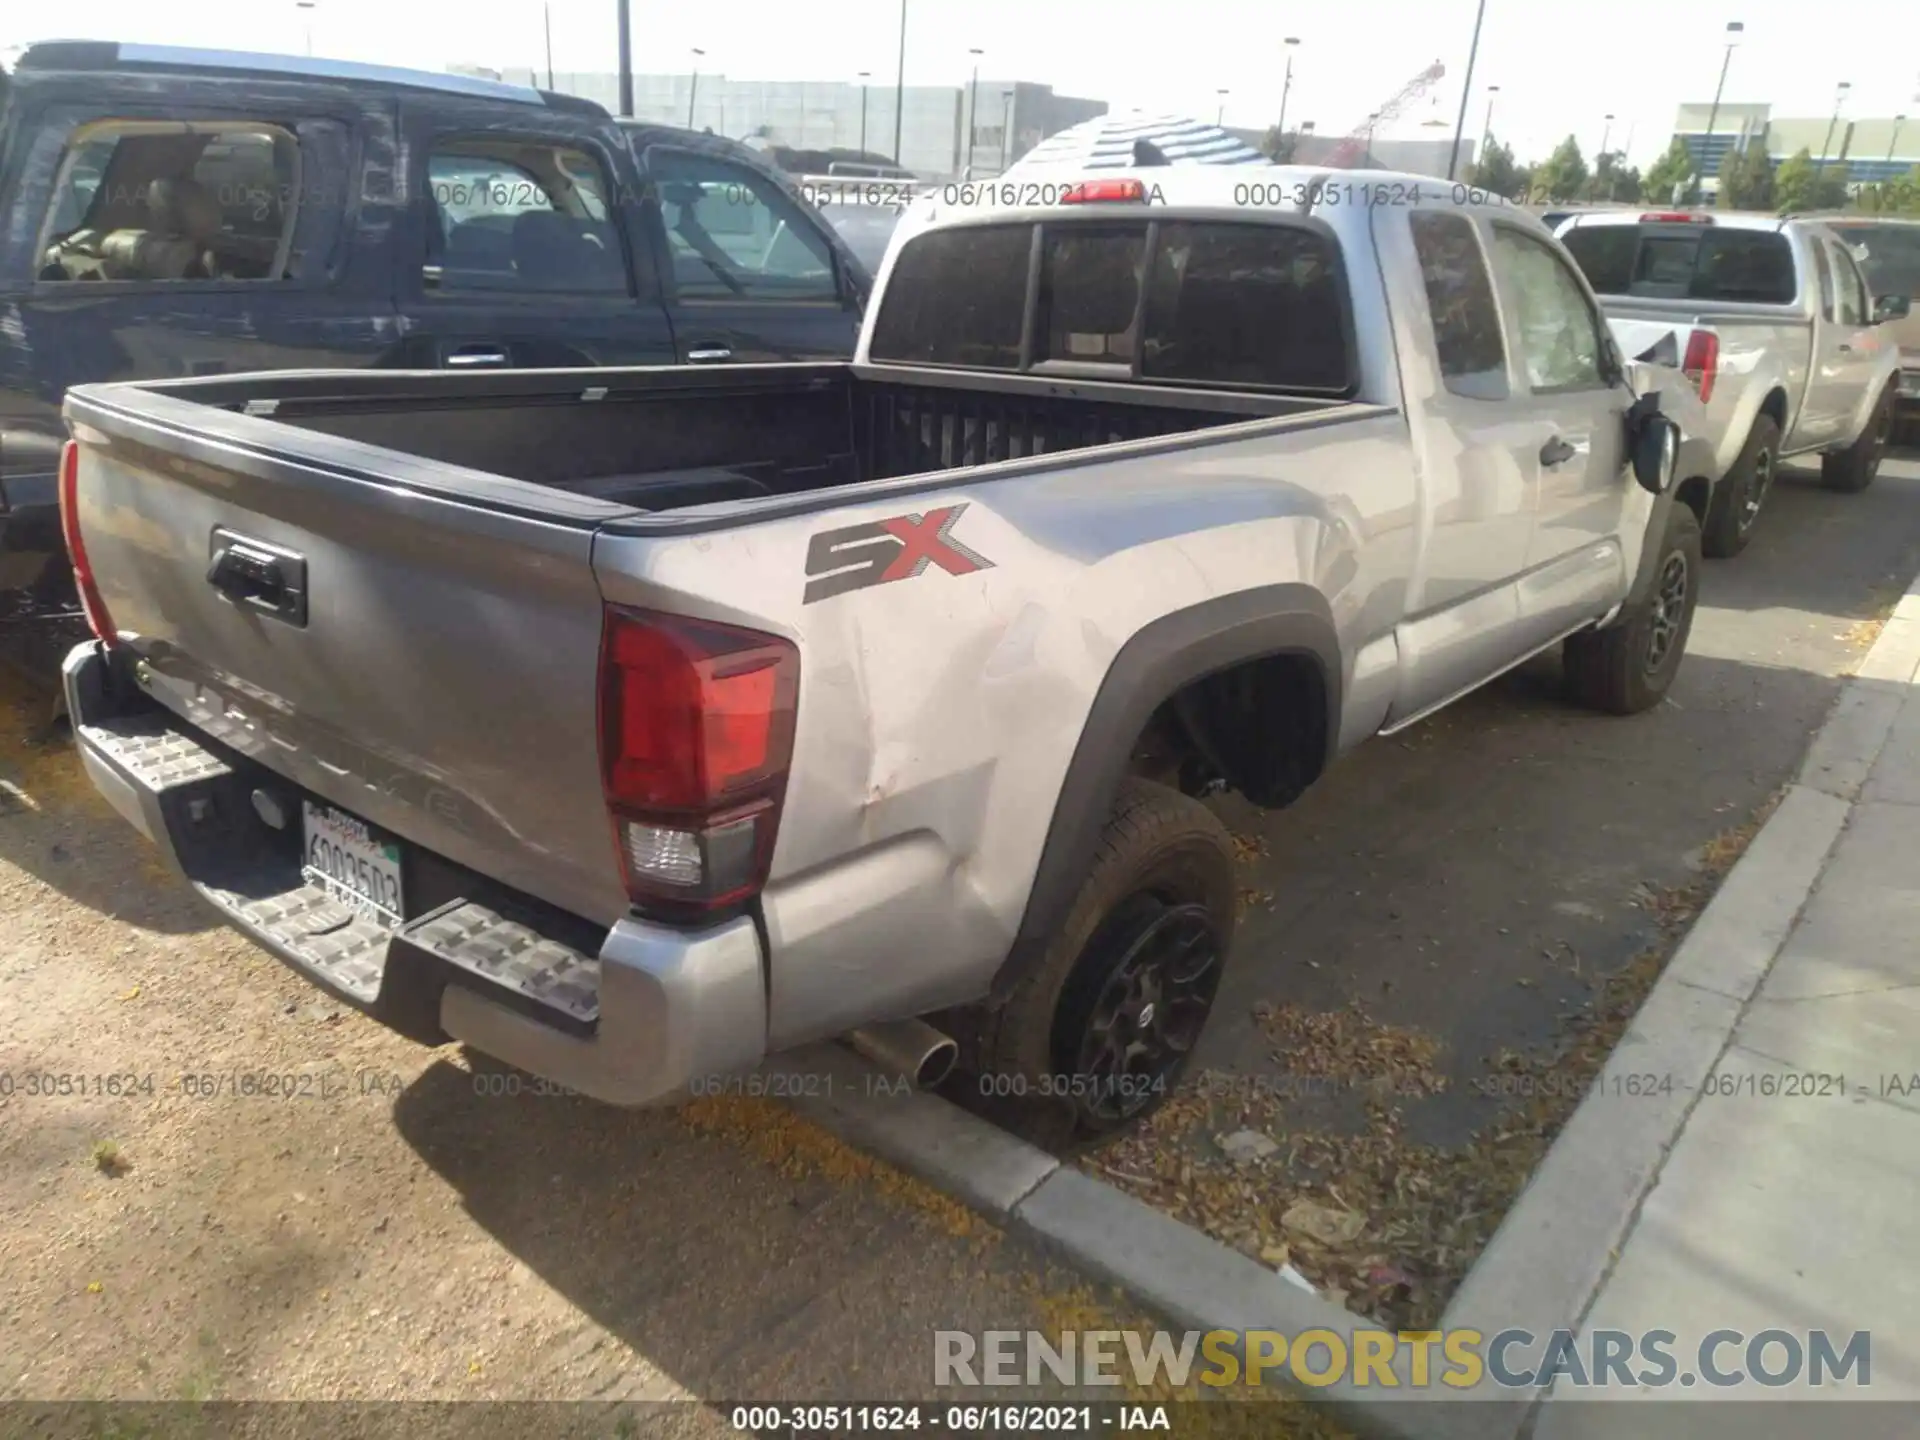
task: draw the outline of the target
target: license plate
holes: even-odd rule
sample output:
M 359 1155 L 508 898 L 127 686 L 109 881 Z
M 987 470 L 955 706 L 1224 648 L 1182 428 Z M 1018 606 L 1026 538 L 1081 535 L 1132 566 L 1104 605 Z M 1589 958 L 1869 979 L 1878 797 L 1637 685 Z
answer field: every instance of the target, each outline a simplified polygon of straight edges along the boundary
M 398 844 L 377 837 L 362 820 L 327 806 L 306 801 L 304 807 L 304 877 L 350 906 L 396 924 L 402 919 L 401 858 Z

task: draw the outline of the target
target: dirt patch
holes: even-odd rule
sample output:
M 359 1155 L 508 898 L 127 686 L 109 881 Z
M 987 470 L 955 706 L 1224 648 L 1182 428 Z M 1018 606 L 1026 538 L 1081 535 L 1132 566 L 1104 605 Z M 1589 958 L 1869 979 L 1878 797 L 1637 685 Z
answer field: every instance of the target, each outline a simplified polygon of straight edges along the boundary
M 1437 1036 L 1380 1022 L 1358 1001 L 1334 1011 L 1314 1011 L 1298 1005 L 1256 1005 L 1254 1019 L 1273 1046 L 1279 1073 L 1250 1077 L 1208 1072 L 1193 1077 L 1137 1132 L 1079 1164 L 1274 1269 L 1292 1272 L 1338 1304 L 1400 1329 L 1429 1329 L 1616 1045 L 1692 921 L 1779 801 L 1777 794 L 1743 823 L 1720 834 L 1694 857 L 1691 885 L 1645 890 L 1639 902 L 1659 923 L 1662 939 L 1612 974 L 1584 976 L 1588 995 L 1552 1044 L 1476 1057 L 1448 1056 Z M 1406 1109 L 1463 1081 L 1493 1112 L 1467 1144 L 1447 1147 L 1414 1143 L 1407 1136 Z M 1577 955 L 1544 956 L 1579 967 Z
M 724 1417 L 691 1405 L 702 1397 L 835 1401 L 929 1395 L 935 1329 L 1041 1329 L 1041 1292 L 1072 1283 L 1016 1239 L 1001 1237 L 957 1204 L 771 1105 L 706 1101 L 675 1111 L 624 1112 L 567 1097 L 502 1094 L 492 1062 L 411 1044 L 328 999 L 216 919 L 88 785 L 69 743 L 45 725 L 45 696 L 0 680 L 0 1071 L 0 1401 L 145 1401 L 157 1407 L 210 1400 L 683 1402 L 678 1433 L 734 1433 Z M 491 1416 L 503 1433 L 649 1433 L 569 1409 L 566 1413 L 420 1412 L 409 1437 L 466 1434 Z M 211 1434 L 195 1410 L 103 1411 L 96 1433 Z M 367 1434 L 397 1434 L 392 1411 L 366 1411 Z M 355 1434 L 357 1410 L 328 1412 L 328 1433 Z

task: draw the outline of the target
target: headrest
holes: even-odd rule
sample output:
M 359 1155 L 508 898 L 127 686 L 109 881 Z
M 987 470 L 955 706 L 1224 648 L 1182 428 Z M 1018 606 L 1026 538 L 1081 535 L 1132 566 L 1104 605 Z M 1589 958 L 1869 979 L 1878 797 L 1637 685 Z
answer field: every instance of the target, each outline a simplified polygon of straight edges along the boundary
M 152 181 L 148 187 L 147 204 L 152 229 L 189 238 L 199 243 L 208 242 L 218 236 L 224 226 L 224 217 L 219 203 L 201 184 L 190 178 L 161 177 Z

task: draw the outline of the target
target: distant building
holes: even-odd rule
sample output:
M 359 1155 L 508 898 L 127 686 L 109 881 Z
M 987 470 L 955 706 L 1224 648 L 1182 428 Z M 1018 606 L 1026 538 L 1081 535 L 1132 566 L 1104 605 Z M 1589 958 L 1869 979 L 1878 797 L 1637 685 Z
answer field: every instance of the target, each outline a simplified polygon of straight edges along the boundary
M 1717 188 L 1719 169 L 1728 153 L 1760 144 L 1774 166 L 1805 148 L 1817 162 L 1825 158 L 1830 169 L 1843 169 L 1849 184 L 1867 184 L 1903 176 L 1920 163 L 1920 118 L 1772 118 L 1769 104 L 1721 104 L 1716 112 L 1710 104 L 1684 104 L 1677 111 L 1674 136 L 1687 145 L 1709 194 Z
M 892 83 L 729 80 L 724 75 L 634 75 L 634 118 L 719 133 L 735 139 L 761 139 L 797 150 L 860 149 L 892 156 L 897 93 Z M 1051 86 L 1020 81 L 995 81 L 982 77 L 977 88 L 979 114 L 973 126 L 972 165 L 976 176 L 996 174 L 1047 136 L 1107 111 L 1107 102 L 1055 94 Z M 968 166 L 968 107 L 974 86 L 908 86 L 902 94 L 900 164 L 929 179 L 954 178 Z M 615 73 L 554 72 L 552 89 L 597 101 L 618 114 L 618 77 Z M 546 71 L 508 68 L 499 77 L 509 82 L 547 87 Z

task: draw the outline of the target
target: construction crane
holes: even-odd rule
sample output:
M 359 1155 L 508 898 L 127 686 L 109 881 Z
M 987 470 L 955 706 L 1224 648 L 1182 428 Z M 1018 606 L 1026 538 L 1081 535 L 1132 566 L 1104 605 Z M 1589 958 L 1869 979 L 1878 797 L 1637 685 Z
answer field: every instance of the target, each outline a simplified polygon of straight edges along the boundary
M 1348 168 L 1370 151 L 1374 131 L 1379 124 L 1392 121 L 1446 74 L 1444 65 L 1438 59 L 1406 84 L 1341 141 L 1332 154 L 1329 163 L 1333 168 Z

